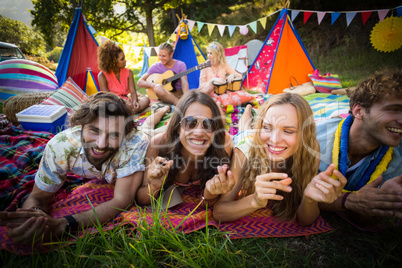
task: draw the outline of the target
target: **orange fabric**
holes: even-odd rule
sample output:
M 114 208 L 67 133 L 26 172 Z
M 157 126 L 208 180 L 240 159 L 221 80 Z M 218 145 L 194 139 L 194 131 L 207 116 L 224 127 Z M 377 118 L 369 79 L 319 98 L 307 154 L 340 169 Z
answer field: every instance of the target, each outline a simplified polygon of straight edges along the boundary
M 117 95 L 126 97 L 129 93 L 128 82 L 129 73 L 129 69 L 128 68 L 124 68 L 120 70 L 120 83 L 119 81 L 116 77 L 113 71 L 109 73 L 103 72 L 106 78 L 108 87 L 110 92 L 117 94 Z
M 298 83 L 302 84 L 310 81 L 308 74 L 315 70 L 314 69 L 309 60 L 307 55 L 294 34 L 288 21 L 286 19 L 281 39 L 280 39 L 277 53 L 271 75 L 271 79 L 269 85 L 267 94 L 277 94 L 282 93 L 284 89 L 289 87 L 289 81 L 290 77 L 295 77 Z

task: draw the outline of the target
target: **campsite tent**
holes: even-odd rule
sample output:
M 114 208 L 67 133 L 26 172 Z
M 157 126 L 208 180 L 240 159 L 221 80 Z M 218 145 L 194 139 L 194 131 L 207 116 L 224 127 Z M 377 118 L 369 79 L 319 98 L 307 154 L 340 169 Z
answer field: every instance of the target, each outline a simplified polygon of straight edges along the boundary
M 91 71 L 93 75 L 94 85 L 97 89 L 97 76 L 99 72 L 97 60 L 97 50 L 98 44 L 94 37 L 90 31 L 80 8 L 76 8 L 74 18 L 69 30 L 65 44 L 63 48 L 56 72 L 57 79 L 60 87 L 70 76 L 78 86 L 85 91 L 86 90 L 87 76 L 87 70 Z
M 188 31 L 188 35 L 187 39 L 181 39 L 179 31 L 177 34 L 174 53 L 172 58 L 185 62 L 187 69 L 194 67 L 205 61 L 206 59 L 204 55 L 198 45 L 192 37 L 190 31 Z M 191 73 L 187 74 L 187 78 L 189 83 L 189 89 L 195 89 L 199 87 L 199 81 L 200 71 L 198 70 Z M 187 24 L 187 21 L 184 22 Z
M 282 93 L 284 89 L 289 87 L 289 81 L 293 76 L 300 85 L 311 80 L 307 76 L 315 69 L 297 32 L 289 17 L 287 9 L 283 9 L 280 14 L 277 20 L 266 39 L 260 51 L 248 71 L 247 76 L 243 81 L 243 86 L 253 91 L 272 94 L 277 94 Z

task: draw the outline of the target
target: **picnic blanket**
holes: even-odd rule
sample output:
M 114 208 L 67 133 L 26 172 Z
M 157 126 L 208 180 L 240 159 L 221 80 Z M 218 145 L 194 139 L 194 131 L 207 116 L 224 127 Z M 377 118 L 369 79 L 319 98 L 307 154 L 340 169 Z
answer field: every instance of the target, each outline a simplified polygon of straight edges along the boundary
M 267 208 L 261 209 L 248 216 L 233 222 L 221 224 L 212 218 L 212 212 L 210 208 L 206 210 L 200 207 L 196 208 L 200 201 L 200 191 L 192 187 L 184 189 L 182 196 L 184 202 L 162 213 L 161 218 L 168 228 L 174 228 L 185 233 L 189 233 L 203 228 L 208 224 L 228 233 L 231 239 L 254 237 L 275 237 L 304 236 L 326 232 L 332 229 L 321 217 L 315 223 L 307 227 L 302 227 L 296 223 L 282 222 L 271 216 L 271 211 Z M 24 200 L 30 192 L 34 184 L 34 176 L 40 161 L 46 143 L 54 135 L 44 132 L 25 131 L 12 125 L 0 132 L 0 203 L 3 210 L 11 211 L 16 209 L 18 204 Z M 114 186 L 98 180 L 84 181 L 72 174 L 68 174 L 68 180 L 60 191 L 56 194 L 50 215 L 54 217 L 61 217 L 91 209 L 91 203 L 95 206 L 111 199 L 113 195 Z M 153 213 L 149 208 L 133 207 L 130 211 L 122 212 L 111 222 L 105 225 L 105 230 L 110 229 L 119 224 L 137 226 L 140 220 L 145 218 L 151 225 L 154 218 Z M 31 254 L 37 252 L 46 252 L 52 250 L 52 246 L 46 245 L 35 247 L 16 244 L 7 234 L 7 228 L 0 227 L 0 248 L 19 254 Z M 84 231 L 97 232 L 95 228 Z

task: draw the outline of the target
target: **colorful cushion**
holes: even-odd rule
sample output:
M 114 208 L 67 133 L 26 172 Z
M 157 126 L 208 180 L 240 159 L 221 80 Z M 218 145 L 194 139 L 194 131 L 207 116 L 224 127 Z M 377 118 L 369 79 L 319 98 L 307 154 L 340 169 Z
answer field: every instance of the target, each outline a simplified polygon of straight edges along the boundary
M 239 91 L 232 92 L 228 91 L 224 94 L 218 95 L 214 93 L 212 97 L 213 97 L 215 101 L 219 101 L 224 106 L 230 105 L 237 106 L 247 102 L 249 102 L 255 99 L 255 96 L 243 90 L 239 90 Z
M 79 105 L 85 101 L 88 97 L 86 93 L 75 83 L 71 77 L 69 77 L 62 86 L 58 89 L 51 95 L 39 104 L 46 105 L 62 105 L 66 107 L 69 118 Z
M 316 90 L 323 93 L 329 93 L 333 90 L 342 88 L 338 75 L 334 74 L 327 73 L 326 75 L 320 75 L 317 70 L 311 74 L 308 74 L 308 76 L 312 81 Z

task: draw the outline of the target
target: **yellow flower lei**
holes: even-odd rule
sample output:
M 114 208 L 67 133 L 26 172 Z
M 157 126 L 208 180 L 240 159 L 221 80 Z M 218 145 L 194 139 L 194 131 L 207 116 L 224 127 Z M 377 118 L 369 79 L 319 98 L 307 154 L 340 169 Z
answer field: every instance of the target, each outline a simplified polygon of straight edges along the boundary
M 386 153 L 383 157 L 379 164 L 377 166 L 375 170 L 370 177 L 370 178 L 367 184 L 371 183 L 373 181 L 386 171 L 388 165 L 392 159 L 393 147 L 389 147 L 388 151 Z M 333 149 L 332 154 L 332 161 L 335 165 L 335 169 L 338 170 L 339 164 L 340 141 L 341 137 L 341 131 L 343 123 L 345 120 L 344 118 L 339 124 L 337 129 L 335 133 L 335 137 Z M 343 189 L 342 192 L 354 192 L 356 191 L 351 191 Z M 332 178 L 336 179 L 335 175 L 332 175 Z

